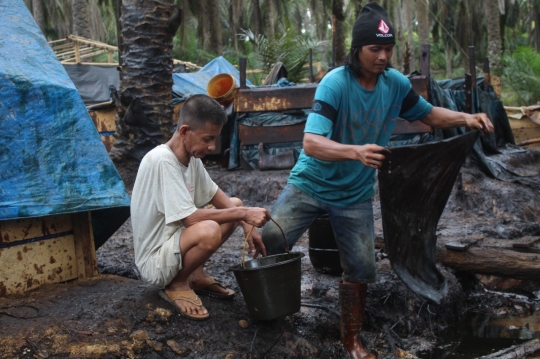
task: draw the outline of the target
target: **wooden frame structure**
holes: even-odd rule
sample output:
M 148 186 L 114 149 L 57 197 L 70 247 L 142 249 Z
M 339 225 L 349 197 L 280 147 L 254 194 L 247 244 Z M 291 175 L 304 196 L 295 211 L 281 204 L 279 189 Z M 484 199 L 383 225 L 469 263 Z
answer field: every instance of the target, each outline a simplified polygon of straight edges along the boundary
M 110 45 L 97 41 L 74 35 L 70 35 L 65 38 L 48 42 L 58 58 L 62 63 L 80 63 L 84 60 L 104 53 L 108 54 L 107 64 L 119 65 L 113 61 L 114 55 L 118 50 L 117 46 Z M 201 67 L 190 62 L 173 59 L 173 65 L 184 65 L 188 70 L 198 71 Z
M 0 221 L 0 296 L 24 292 L 45 284 L 62 282 L 73 279 L 80 279 L 92 277 L 97 275 L 97 265 L 90 211 L 77 213 Z

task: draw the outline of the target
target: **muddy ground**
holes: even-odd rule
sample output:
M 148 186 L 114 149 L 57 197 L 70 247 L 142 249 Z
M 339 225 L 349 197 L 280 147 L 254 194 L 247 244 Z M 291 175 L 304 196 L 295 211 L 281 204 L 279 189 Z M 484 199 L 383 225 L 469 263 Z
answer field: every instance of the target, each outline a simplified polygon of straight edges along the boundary
M 339 277 L 316 272 L 309 259 L 307 234 L 303 236 L 293 250 L 307 253 L 302 260 L 302 308 L 297 314 L 268 322 L 259 322 L 252 320 L 230 267 L 240 263 L 243 237 L 238 229 L 230 239 L 207 263 L 207 272 L 238 293 L 232 301 L 202 297 L 211 315 L 210 319 L 200 322 L 192 321 L 175 313 L 170 305 L 159 298 L 157 289 L 139 281 L 133 263 L 131 225 L 129 220 L 97 251 L 99 276 L 92 279 L 42 287 L 22 295 L 0 298 L 0 358 L 323 358 L 347 358 L 339 342 L 339 314 L 337 288 Z M 494 314 L 520 314 L 539 310 L 540 284 L 534 281 L 516 281 L 504 294 L 488 286 L 497 280 L 480 282 L 474 273 L 457 273 L 450 268 L 439 267 L 450 283 L 450 292 L 443 305 L 436 306 L 422 302 L 402 284 L 393 272 L 384 251 L 377 249 L 378 281 L 370 286 L 367 302 L 367 315 L 363 336 L 364 343 L 381 358 L 409 357 L 434 347 L 442 333 L 470 311 Z M 438 236 L 464 237 L 480 234 L 497 238 L 518 238 L 524 236 L 540 236 L 540 190 L 529 186 L 495 180 L 484 175 L 475 164 L 468 161 L 462 170 L 438 227 Z M 209 173 L 227 194 L 243 199 L 246 205 L 263 206 L 270 209 L 286 182 L 288 171 L 226 171 L 208 161 Z M 540 176 L 540 150 L 515 155 L 506 161 L 517 173 Z M 376 237 L 383 237 L 379 202 L 375 196 Z M 129 190 L 135 172 L 132 168 L 121 171 Z M 480 356 L 472 352 L 470 358 Z

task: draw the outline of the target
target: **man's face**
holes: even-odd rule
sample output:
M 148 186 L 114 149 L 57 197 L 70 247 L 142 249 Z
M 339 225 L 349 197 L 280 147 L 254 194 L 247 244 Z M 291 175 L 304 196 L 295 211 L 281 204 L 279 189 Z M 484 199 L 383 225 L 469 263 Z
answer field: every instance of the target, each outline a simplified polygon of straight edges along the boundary
M 221 131 L 222 127 L 211 123 L 206 123 L 205 127 L 200 128 L 196 130 L 192 130 L 191 128 L 187 129 L 185 138 L 184 142 L 187 150 L 191 157 L 200 158 L 215 150 L 215 142 Z
M 388 64 L 393 53 L 394 44 L 388 44 L 386 45 L 364 45 L 358 53 L 359 61 L 361 65 L 363 71 L 374 74 L 382 74 Z

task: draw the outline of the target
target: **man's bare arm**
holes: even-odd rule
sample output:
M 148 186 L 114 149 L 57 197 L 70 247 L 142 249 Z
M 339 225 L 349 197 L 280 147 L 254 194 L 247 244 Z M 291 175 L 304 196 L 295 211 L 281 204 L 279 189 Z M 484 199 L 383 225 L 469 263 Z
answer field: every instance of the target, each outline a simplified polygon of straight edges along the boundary
M 183 219 L 182 223 L 186 228 L 205 220 L 211 220 L 221 224 L 238 221 L 242 221 L 248 224 L 254 225 L 257 227 L 262 227 L 270 217 L 269 213 L 265 208 L 251 207 L 236 207 L 233 202 L 229 199 L 221 189 L 218 189 L 211 202 L 216 208 L 212 209 L 198 209 L 189 216 Z
M 487 133 L 493 133 L 494 127 L 485 113 L 470 114 L 454 111 L 440 107 L 433 107 L 429 114 L 421 120 L 423 123 L 436 128 L 443 128 L 466 127 L 473 129 L 483 130 Z

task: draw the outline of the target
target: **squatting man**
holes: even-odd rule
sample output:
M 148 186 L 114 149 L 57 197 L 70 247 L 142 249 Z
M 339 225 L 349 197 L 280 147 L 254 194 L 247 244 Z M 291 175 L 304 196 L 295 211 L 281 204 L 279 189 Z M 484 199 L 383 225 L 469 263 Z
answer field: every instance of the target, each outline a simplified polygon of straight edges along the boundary
M 200 159 L 215 149 L 215 142 L 227 118 L 223 107 L 213 99 L 204 95 L 194 95 L 185 102 L 180 112 L 177 128 L 170 140 L 147 153 L 141 162 L 133 189 L 131 203 L 131 214 L 134 241 L 135 261 L 141 275 L 145 281 L 161 288 L 160 295 L 182 314 L 192 319 L 205 319 L 210 315 L 197 294 L 203 294 L 228 300 L 234 295 L 233 291 L 223 286 L 203 271 L 204 264 L 209 258 L 229 237 L 238 226 L 242 226 L 246 234 L 255 226 L 262 227 L 271 217 L 265 208 L 245 207 L 239 199 L 228 197 L 211 179 Z M 248 239 L 250 251 L 256 256 L 266 254 L 261 235 L 254 229 Z M 210 203 L 213 208 L 205 208 Z

